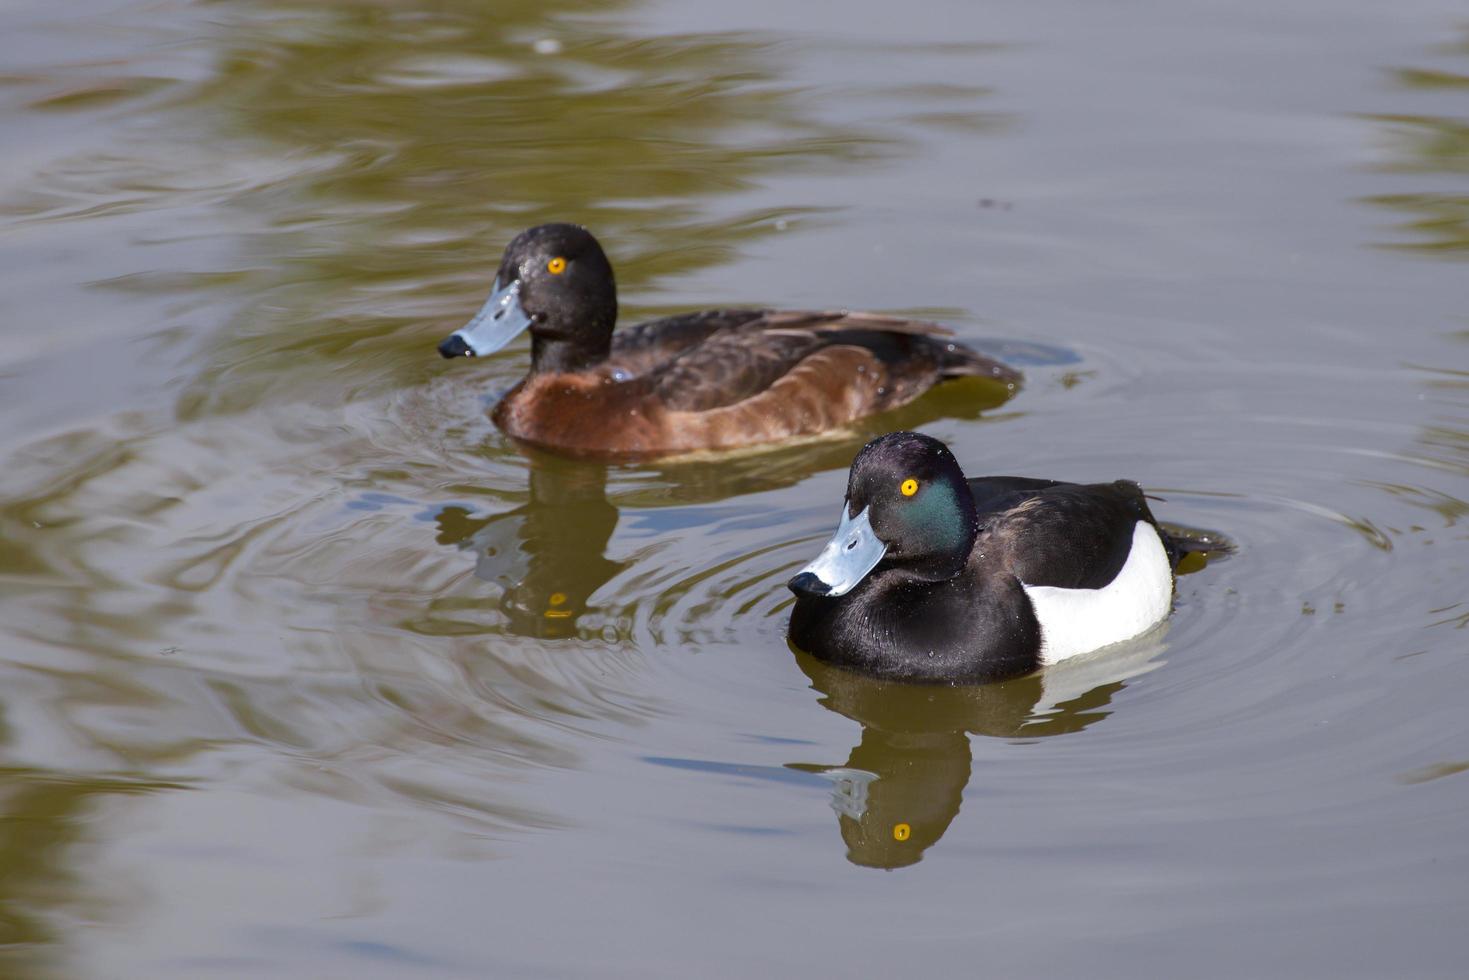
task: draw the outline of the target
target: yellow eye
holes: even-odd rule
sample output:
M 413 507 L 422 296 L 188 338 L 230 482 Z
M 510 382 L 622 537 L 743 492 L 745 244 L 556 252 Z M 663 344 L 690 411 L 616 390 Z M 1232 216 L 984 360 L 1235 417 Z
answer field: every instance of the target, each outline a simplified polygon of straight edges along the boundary
M 894 840 L 901 842 L 908 840 L 911 834 L 911 829 L 908 823 L 898 823 L 893 828 L 892 832 Z
M 565 271 L 566 265 L 566 260 L 562 257 L 558 256 L 550 260 L 547 265 L 547 270 L 554 275 L 558 275 Z
M 917 480 L 910 477 L 902 482 L 900 486 L 901 493 L 906 497 L 910 497 L 918 492 L 919 484 Z
M 553 592 L 549 598 L 549 604 L 553 606 L 560 606 L 566 602 L 567 596 L 561 592 Z

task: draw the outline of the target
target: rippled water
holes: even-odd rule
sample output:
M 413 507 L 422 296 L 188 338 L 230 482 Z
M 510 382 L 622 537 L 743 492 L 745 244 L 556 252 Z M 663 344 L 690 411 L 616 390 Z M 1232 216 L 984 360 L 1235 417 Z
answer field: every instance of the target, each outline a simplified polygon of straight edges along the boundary
M 572 976 L 927 975 L 1462 976 L 1469 754 L 1469 550 L 1469 22 L 1456 4 L 862 5 L 837 22 L 800 5 L 156 2 L 21 3 L 0 12 L 0 654 L 0 953 L 8 974 L 34 976 Z M 1226 532 L 1238 550 L 1180 579 L 1175 615 L 1163 630 L 1099 657 L 985 689 L 904 688 L 829 671 L 785 645 L 786 579 L 829 534 L 851 456 L 868 435 L 914 425 L 949 441 L 970 471 L 1142 481 L 1163 520 Z M 525 371 L 524 344 L 486 361 L 442 363 L 432 345 L 477 308 L 507 238 L 549 219 L 584 221 L 609 245 L 628 319 L 709 305 L 864 308 L 929 316 L 1026 366 L 1027 386 L 1009 403 L 962 383 L 840 438 L 734 457 L 606 467 L 523 453 L 496 433 L 483 411 Z

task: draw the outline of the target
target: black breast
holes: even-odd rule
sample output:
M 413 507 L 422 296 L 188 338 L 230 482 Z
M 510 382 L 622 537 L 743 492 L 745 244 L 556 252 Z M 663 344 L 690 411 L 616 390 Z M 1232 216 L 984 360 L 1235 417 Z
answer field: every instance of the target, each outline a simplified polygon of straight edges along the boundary
M 793 611 L 789 637 L 797 647 L 826 662 L 855 669 L 874 676 L 921 682 L 986 682 L 1029 673 L 1039 667 L 1040 631 L 1029 603 L 1014 576 L 975 580 L 972 568 L 954 578 L 938 582 L 920 581 L 893 570 L 876 573 L 841 598 L 799 597 Z

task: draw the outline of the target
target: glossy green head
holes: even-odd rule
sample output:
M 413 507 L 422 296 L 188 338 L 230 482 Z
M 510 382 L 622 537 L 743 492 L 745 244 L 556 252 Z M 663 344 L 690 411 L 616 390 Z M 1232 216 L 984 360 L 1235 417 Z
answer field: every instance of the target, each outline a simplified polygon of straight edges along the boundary
M 976 511 L 964 475 L 949 449 L 939 440 L 914 432 L 897 432 L 880 437 L 863 448 L 851 466 L 847 495 L 848 512 L 855 514 L 867 509 L 874 534 L 887 546 L 887 561 L 911 564 L 940 559 L 943 563 L 963 562 L 975 537 Z

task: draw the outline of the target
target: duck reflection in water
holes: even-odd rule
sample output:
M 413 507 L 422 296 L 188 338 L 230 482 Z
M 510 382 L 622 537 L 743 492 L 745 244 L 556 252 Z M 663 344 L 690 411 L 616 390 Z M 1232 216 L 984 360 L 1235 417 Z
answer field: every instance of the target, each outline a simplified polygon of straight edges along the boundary
M 790 768 L 825 774 L 833 783 L 831 802 L 850 862 L 860 866 L 893 869 L 916 864 L 943 835 L 959 812 L 972 769 L 971 735 L 1028 740 L 1079 731 L 1111 714 L 1111 701 L 1129 679 L 1154 668 L 1161 643 L 1141 640 L 1132 650 L 1051 668 L 1005 682 L 951 687 L 877 679 L 826 664 L 797 650 L 795 659 L 826 707 L 862 725 L 861 739 L 842 766 L 795 763 Z
M 607 466 L 599 464 L 578 464 L 532 457 L 529 462 L 528 500 L 518 508 L 486 518 L 474 518 L 465 507 L 447 506 L 437 515 L 438 542 L 476 552 L 475 576 L 502 588 L 499 603 L 509 633 L 540 638 L 560 638 L 577 635 L 579 618 L 587 611 L 590 597 L 628 564 L 606 558 L 605 548 L 618 523 L 619 511 L 606 495 Z

